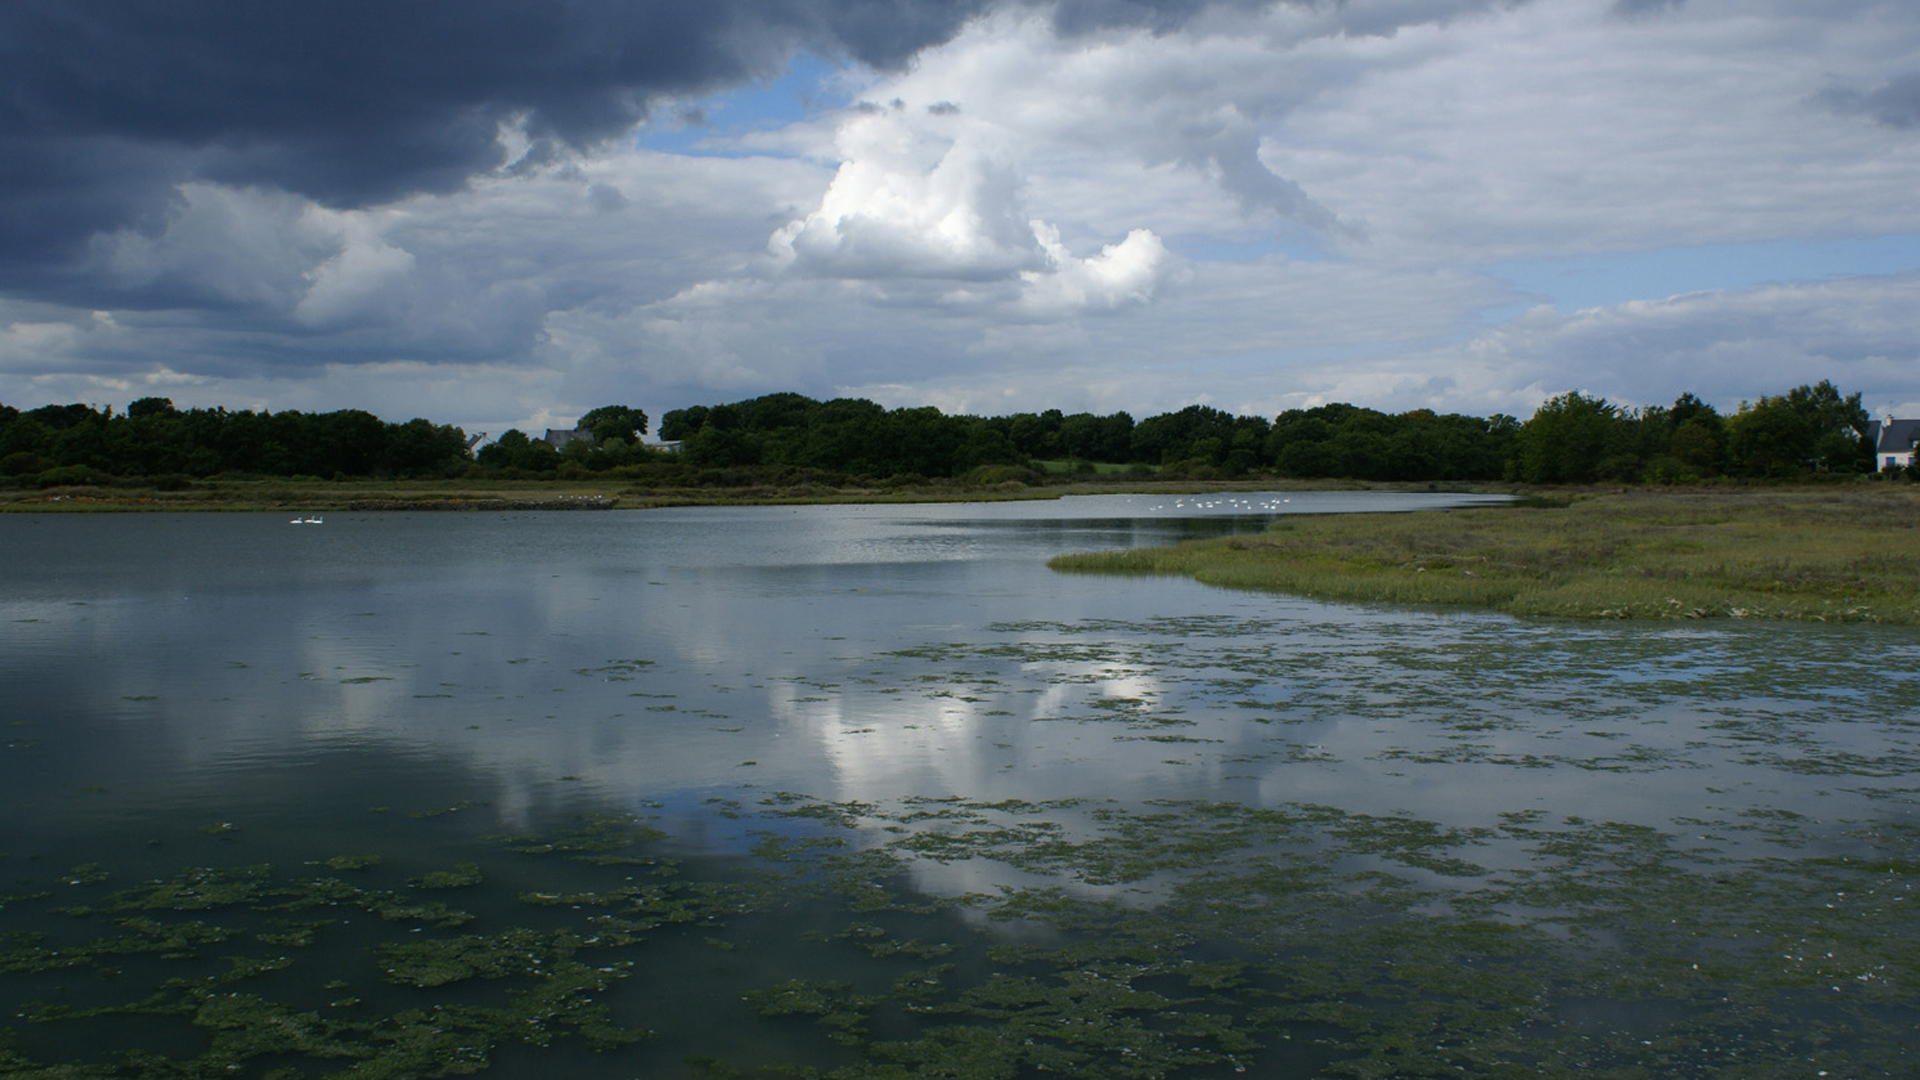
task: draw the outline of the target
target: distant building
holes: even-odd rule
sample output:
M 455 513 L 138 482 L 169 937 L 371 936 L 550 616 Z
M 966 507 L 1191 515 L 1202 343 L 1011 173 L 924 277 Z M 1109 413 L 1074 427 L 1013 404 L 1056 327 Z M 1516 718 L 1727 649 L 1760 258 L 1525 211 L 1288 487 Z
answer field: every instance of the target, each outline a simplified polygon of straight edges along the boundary
M 1897 467 L 1910 467 L 1914 464 L 1916 444 L 1920 442 L 1920 419 L 1897 419 L 1889 416 L 1884 419 L 1870 422 L 1867 433 L 1868 442 L 1874 447 L 1876 467 L 1881 470 Z
M 593 431 L 585 428 L 573 429 L 546 429 L 543 440 L 555 450 L 560 450 L 572 442 L 583 441 L 591 445 L 594 441 Z

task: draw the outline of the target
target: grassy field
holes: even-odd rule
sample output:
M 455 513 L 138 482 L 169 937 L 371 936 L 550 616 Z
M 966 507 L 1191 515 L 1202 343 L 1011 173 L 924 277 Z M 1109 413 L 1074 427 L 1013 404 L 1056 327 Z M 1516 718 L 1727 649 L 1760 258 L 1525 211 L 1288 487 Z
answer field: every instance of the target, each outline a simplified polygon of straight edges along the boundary
M 1866 485 L 1842 488 L 1801 488 L 1734 491 L 1636 491 L 1571 496 L 1558 506 L 1537 498 L 1519 506 L 1392 514 L 1285 517 L 1265 534 L 1213 539 L 1173 547 L 1061 556 L 1049 565 L 1070 572 L 1185 575 L 1208 584 L 1336 600 L 1469 606 L 1531 616 L 1595 618 L 1774 618 L 1920 624 L 1920 491 L 1908 486 Z

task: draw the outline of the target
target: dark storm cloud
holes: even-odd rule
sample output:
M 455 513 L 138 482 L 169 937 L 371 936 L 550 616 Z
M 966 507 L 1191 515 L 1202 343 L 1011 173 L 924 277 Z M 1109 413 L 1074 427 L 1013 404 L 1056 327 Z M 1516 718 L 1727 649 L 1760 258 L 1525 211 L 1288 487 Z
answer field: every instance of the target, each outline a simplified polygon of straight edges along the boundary
M 1053 26 L 1064 35 L 1075 35 L 1115 27 L 1142 27 L 1159 33 L 1178 29 L 1203 12 L 1219 9 L 1257 11 L 1273 6 L 1276 0 L 1053 0 Z M 1319 9 L 1349 33 L 1385 36 L 1411 24 L 1442 21 L 1456 14 L 1502 6 L 1518 6 L 1530 0 L 1418 0 L 1414 2 L 1353 6 L 1339 2 L 1327 4 L 1312 0 L 1277 0 L 1279 4 Z M 1655 0 L 1659 2 L 1679 2 L 1683 0 Z
M 1676 10 L 1684 5 L 1687 0 L 1615 0 L 1614 10 L 1619 14 L 1630 17 L 1649 15 L 1672 10 Z
M 970 18 L 991 5 L 1041 0 L 336 0 L 10 0 L 0 6 L 0 290 L 78 301 L 97 285 L 85 261 L 89 236 L 124 229 L 157 232 L 181 204 L 176 185 L 195 179 L 287 191 L 336 208 L 375 205 L 410 193 L 448 191 L 503 162 L 497 133 L 502 122 L 524 123 L 536 164 L 562 145 L 583 146 L 630 129 L 662 95 L 693 95 L 775 72 L 798 49 L 888 68 L 951 36 Z M 1131 25 L 1170 30 L 1207 9 L 1260 7 L 1267 0 L 1063 0 L 1048 6 L 1063 33 Z M 1512 0 L 1445 0 L 1439 3 L 1355 10 L 1339 4 L 1325 10 L 1338 20 L 1417 21 Z
M 1819 102 L 1836 111 L 1848 115 L 1863 115 L 1888 126 L 1901 129 L 1920 129 L 1920 72 L 1912 72 L 1897 77 L 1869 92 L 1833 88 L 1820 95 Z
M 91 234 L 107 229 L 158 227 L 174 203 L 173 186 L 189 178 L 279 188 L 337 207 L 370 205 L 413 192 L 452 190 L 476 173 L 499 165 L 498 125 L 522 117 L 535 143 L 583 145 L 630 129 L 660 95 L 697 93 L 771 73 L 797 48 L 847 56 L 884 69 L 947 37 L 994 0 L 553 0 L 541 4 L 519 0 L 91 0 L 11 0 L 0 8 L 0 287 L 54 289 Z M 1124 24 L 1172 27 L 1200 9 L 1203 0 L 1071 0 L 1058 11 L 1063 30 Z
M 134 225 L 164 212 L 171 186 L 189 177 L 277 187 L 337 206 L 366 205 L 416 191 L 445 191 L 500 161 L 495 132 L 501 121 L 524 115 L 532 136 L 579 145 L 624 131 L 644 116 L 651 98 L 724 86 L 775 70 L 794 49 L 806 47 L 887 67 L 952 34 L 979 4 L 888 0 L 656 0 L 652 2 L 480 0 L 341 0 L 325 3 L 278 0 L 13 0 L 0 8 L 0 260 L 13 267 L 53 261 L 95 230 Z
M 1176 28 L 1207 5 L 1205 0 L 1077 0 L 1060 0 L 1054 11 L 1054 25 L 1064 34 L 1084 33 L 1112 26 L 1139 26 L 1161 31 Z M 1243 2 L 1240 6 L 1254 6 Z
M 498 124 L 522 116 L 535 139 L 581 145 L 631 128 L 659 95 L 697 93 L 773 72 L 797 48 L 850 57 L 884 69 L 952 36 L 967 19 L 1001 0 L 493 0 L 10 0 L 0 7 L 0 275 L 29 264 L 43 271 L 93 231 L 140 225 L 165 213 L 172 185 L 193 178 L 280 188 L 335 206 L 364 206 L 413 192 L 451 190 L 475 173 L 499 165 Z M 1265 0 L 1063 0 L 1053 8 L 1057 25 L 1068 34 L 1119 25 L 1172 29 L 1209 6 L 1258 7 Z M 1481 8 L 1494 0 L 1447 0 L 1422 11 Z

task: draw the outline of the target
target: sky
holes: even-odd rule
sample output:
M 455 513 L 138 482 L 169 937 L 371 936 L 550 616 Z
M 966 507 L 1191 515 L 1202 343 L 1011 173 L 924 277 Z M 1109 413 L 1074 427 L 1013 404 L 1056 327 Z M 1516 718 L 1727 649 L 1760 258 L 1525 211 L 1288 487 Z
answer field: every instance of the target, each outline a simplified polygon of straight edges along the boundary
M 1576 389 L 1625 406 L 1665 404 L 1688 391 L 1722 408 L 1827 378 L 1879 415 L 1920 416 L 1920 7 L 1909 0 L 711 0 L 330 0 L 10 0 L 0 11 L 0 403 L 115 405 L 157 395 L 184 407 L 370 411 L 396 423 L 419 415 L 476 433 L 561 426 L 605 403 L 665 411 L 783 391 L 988 415 L 1055 409 L 1150 416 L 1194 404 L 1264 416 L 1325 403 L 1527 417 L 1546 398 Z

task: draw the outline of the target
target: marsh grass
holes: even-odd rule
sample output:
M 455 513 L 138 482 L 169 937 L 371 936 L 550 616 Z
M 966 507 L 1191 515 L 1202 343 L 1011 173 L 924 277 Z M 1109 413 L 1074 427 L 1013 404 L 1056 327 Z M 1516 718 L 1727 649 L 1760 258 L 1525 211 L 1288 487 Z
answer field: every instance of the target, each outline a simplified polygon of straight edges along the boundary
M 1092 573 L 1184 575 L 1213 586 L 1281 592 L 1326 600 L 1452 605 L 1498 610 L 1517 615 L 1593 618 L 1677 618 L 1730 617 L 1920 624 L 1920 493 L 1877 487 L 1868 489 L 1772 490 L 1759 492 L 1637 491 L 1576 497 L 1567 503 L 1389 514 L 1284 517 L 1262 535 L 1213 538 L 1172 547 L 1067 555 L 1049 562 L 1055 570 Z

